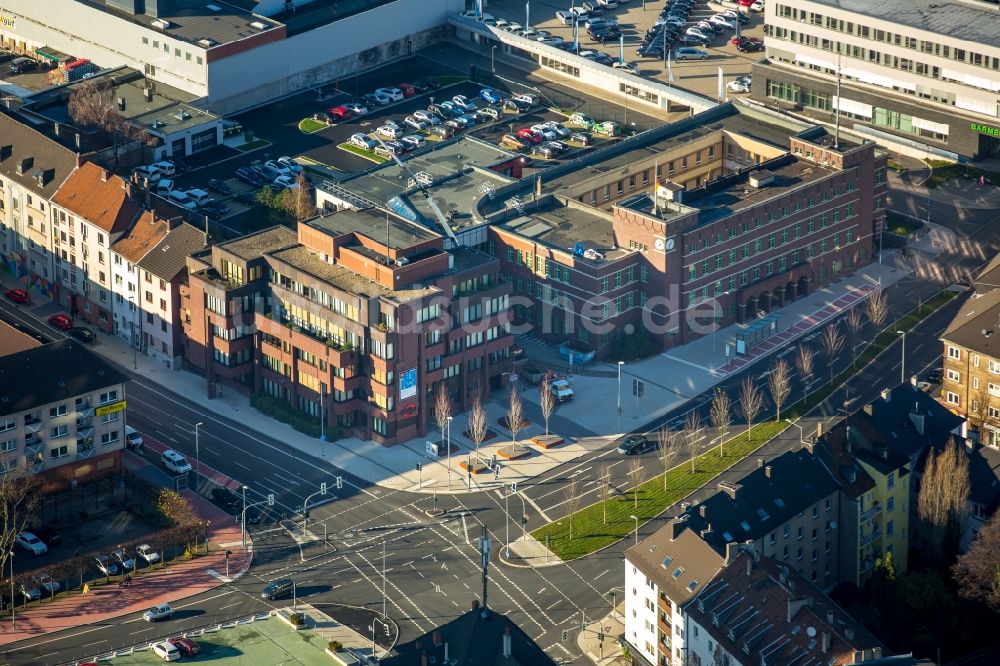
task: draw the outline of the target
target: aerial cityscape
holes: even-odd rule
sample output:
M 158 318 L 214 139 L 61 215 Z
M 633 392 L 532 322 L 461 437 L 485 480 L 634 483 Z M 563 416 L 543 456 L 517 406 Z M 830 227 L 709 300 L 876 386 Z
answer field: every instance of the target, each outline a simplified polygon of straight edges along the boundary
M 1000 658 L 1000 412 L 1000 0 L 285 0 L 0 0 L 0 665 L 132 666 L 170 662 L 268 666 L 997 666 Z

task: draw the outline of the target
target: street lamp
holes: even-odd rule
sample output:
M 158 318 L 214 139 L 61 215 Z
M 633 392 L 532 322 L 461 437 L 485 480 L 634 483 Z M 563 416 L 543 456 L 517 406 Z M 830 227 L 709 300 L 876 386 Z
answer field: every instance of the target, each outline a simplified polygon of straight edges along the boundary
M 505 503 L 505 528 L 506 532 L 505 545 L 505 555 L 509 560 L 510 555 L 509 548 L 509 526 L 510 522 L 509 509 L 509 488 L 505 485 L 505 491 L 504 495 Z
M 15 553 L 12 549 L 9 553 L 10 559 L 10 573 L 11 595 L 11 608 L 12 630 L 16 630 L 15 607 L 14 573 L 14 557 Z
M 447 460 L 448 472 L 448 483 L 449 491 L 451 488 L 451 458 L 450 435 L 450 429 L 453 418 L 452 416 L 447 416 L 446 433 Z
M 241 541 L 244 549 L 246 546 L 246 530 L 245 526 L 246 518 L 246 492 L 248 488 L 246 485 L 242 485 L 242 489 L 243 509 L 241 515 Z
M 496 45 L 493 45 L 491 49 L 491 70 L 494 75 L 496 71 L 495 66 L 495 57 Z
M 320 442 L 326 442 L 325 427 L 324 395 L 325 392 L 324 386 L 321 384 L 320 399 L 320 417 L 321 427 Z M 320 449 L 325 457 L 325 448 Z
M 901 383 L 904 383 L 906 381 L 905 372 L 905 347 L 906 331 L 902 330 L 896 330 L 896 334 L 901 335 L 902 350 L 901 348 Z
M 635 521 L 635 542 L 637 546 L 638 544 L 638 536 L 639 520 L 638 516 L 633 514 L 629 517 Z
M 622 366 L 624 365 L 624 361 L 620 360 L 617 364 L 618 368 L 617 389 L 617 415 L 620 417 L 622 413 L 621 400 L 621 380 Z
M 199 435 L 199 428 L 203 425 L 202 421 L 195 424 L 195 437 L 196 459 L 196 465 L 195 469 L 196 473 L 196 477 L 200 475 L 200 458 Z M 196 482 L 197 484 L 197 477 Z
M 133 314 L 132 328 L 133 344 L 133 364 L 134 370 L 137 370 L 137 352 L 139 341 L 138 327 L 136 323 L 137 317 L 137 311 L 138 309 L 136 299 L 134 295 L 130 295 L 129 299 Z
M 800 429 L 800 444 L 806 444 L 804 437 L 804 430 L 802 426 L 796 423 L 789 419 L 784 419 L 787 423 Z

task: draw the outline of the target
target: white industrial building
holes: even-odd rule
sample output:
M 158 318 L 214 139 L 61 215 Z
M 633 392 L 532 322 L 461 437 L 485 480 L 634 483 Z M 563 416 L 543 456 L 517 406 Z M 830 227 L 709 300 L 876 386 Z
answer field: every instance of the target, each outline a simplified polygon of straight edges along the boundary
M 293 92 L 337 80 L 407 55 L 445 35 L 447 14 L 464 10 L 465 0 L 373 0 L 296 2 L 296 10 L 269 18 L 254 11 L 283 11 L 284 3 L 234 0 L 234 4 L 207 0 L 0 0 L 0 45 L 21 53 L 33 53 L 36 48 L 45 47 L 88 59 L 104 67 L 130 66 L 151 78 L 203 98 L 202 105 L 224 115 L 267 102 Z

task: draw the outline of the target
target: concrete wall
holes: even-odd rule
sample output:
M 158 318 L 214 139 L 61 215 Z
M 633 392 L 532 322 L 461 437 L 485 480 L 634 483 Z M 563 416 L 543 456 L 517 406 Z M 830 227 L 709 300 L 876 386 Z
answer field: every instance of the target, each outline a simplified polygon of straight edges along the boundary
M 213 111 L 224 114 L 258 105 L 303 89 L 354 75 L 407 55 L 444 38 L 447 33 L 444 26 L 448 14 L 464 10 L 464 0 L 400 0 L 280 41 L 212 63 L 209 71 L 210 105 Z
M 646 576 L 625 559 L 625 639 L 639 649 L 643 657 L 651 663 L 658 663 L 657 646 L 657 598 L 658 592 L 655 584 L 650 588 Z M 647 604 L 648 600 L 652 602 L 652 611 Z M 646 650 L 647 645 L 653 648 L 651 652 Z

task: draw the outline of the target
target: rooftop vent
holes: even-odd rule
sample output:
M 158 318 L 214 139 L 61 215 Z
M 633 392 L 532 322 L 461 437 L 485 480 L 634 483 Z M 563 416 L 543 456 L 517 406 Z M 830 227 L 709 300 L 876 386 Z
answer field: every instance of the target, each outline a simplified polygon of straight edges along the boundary
M 667 201 L 674 201 L 681 203 L 683 198 L 682 194 L 685 188 L 681 185 L 670 181 L 665 181 L 657 187 L 656 196 Z
M 172 27 L 171 22 L 165 19 L 157 19 L 152 22 L 152 26 L 161 30 L 166 30 Z
M 206 48 L 210 48 L 218 44 L 216 40 L 208 38 L 203 38 L 198 40 L 198 44 Z
M 268 29 L 268 25 L 260 21 L 252 21 L 249 25 L 254 28 L 262 31 Z
M 12 155 L 13 146 L 9 144 L 7 145 L 0 146 L 0 162 L 6 159 Z
M 749 173 L 748 181 L 751 186 L 758 189 L 765 187 L 773 183 L 775 179 L 775 175 L 773 172 L 766 170 L 757 170 Z
M 33 165 L 33 157 L 28 157 L 20 160 L 16 168 L 16 173 L 19 175 L 23 175 L 29 171 Z
M 218 6 L 213 4 L 209 4 L 205 7 L 211 11 L 216 12 L 217 12 L 221 11 L 221 7 Z

